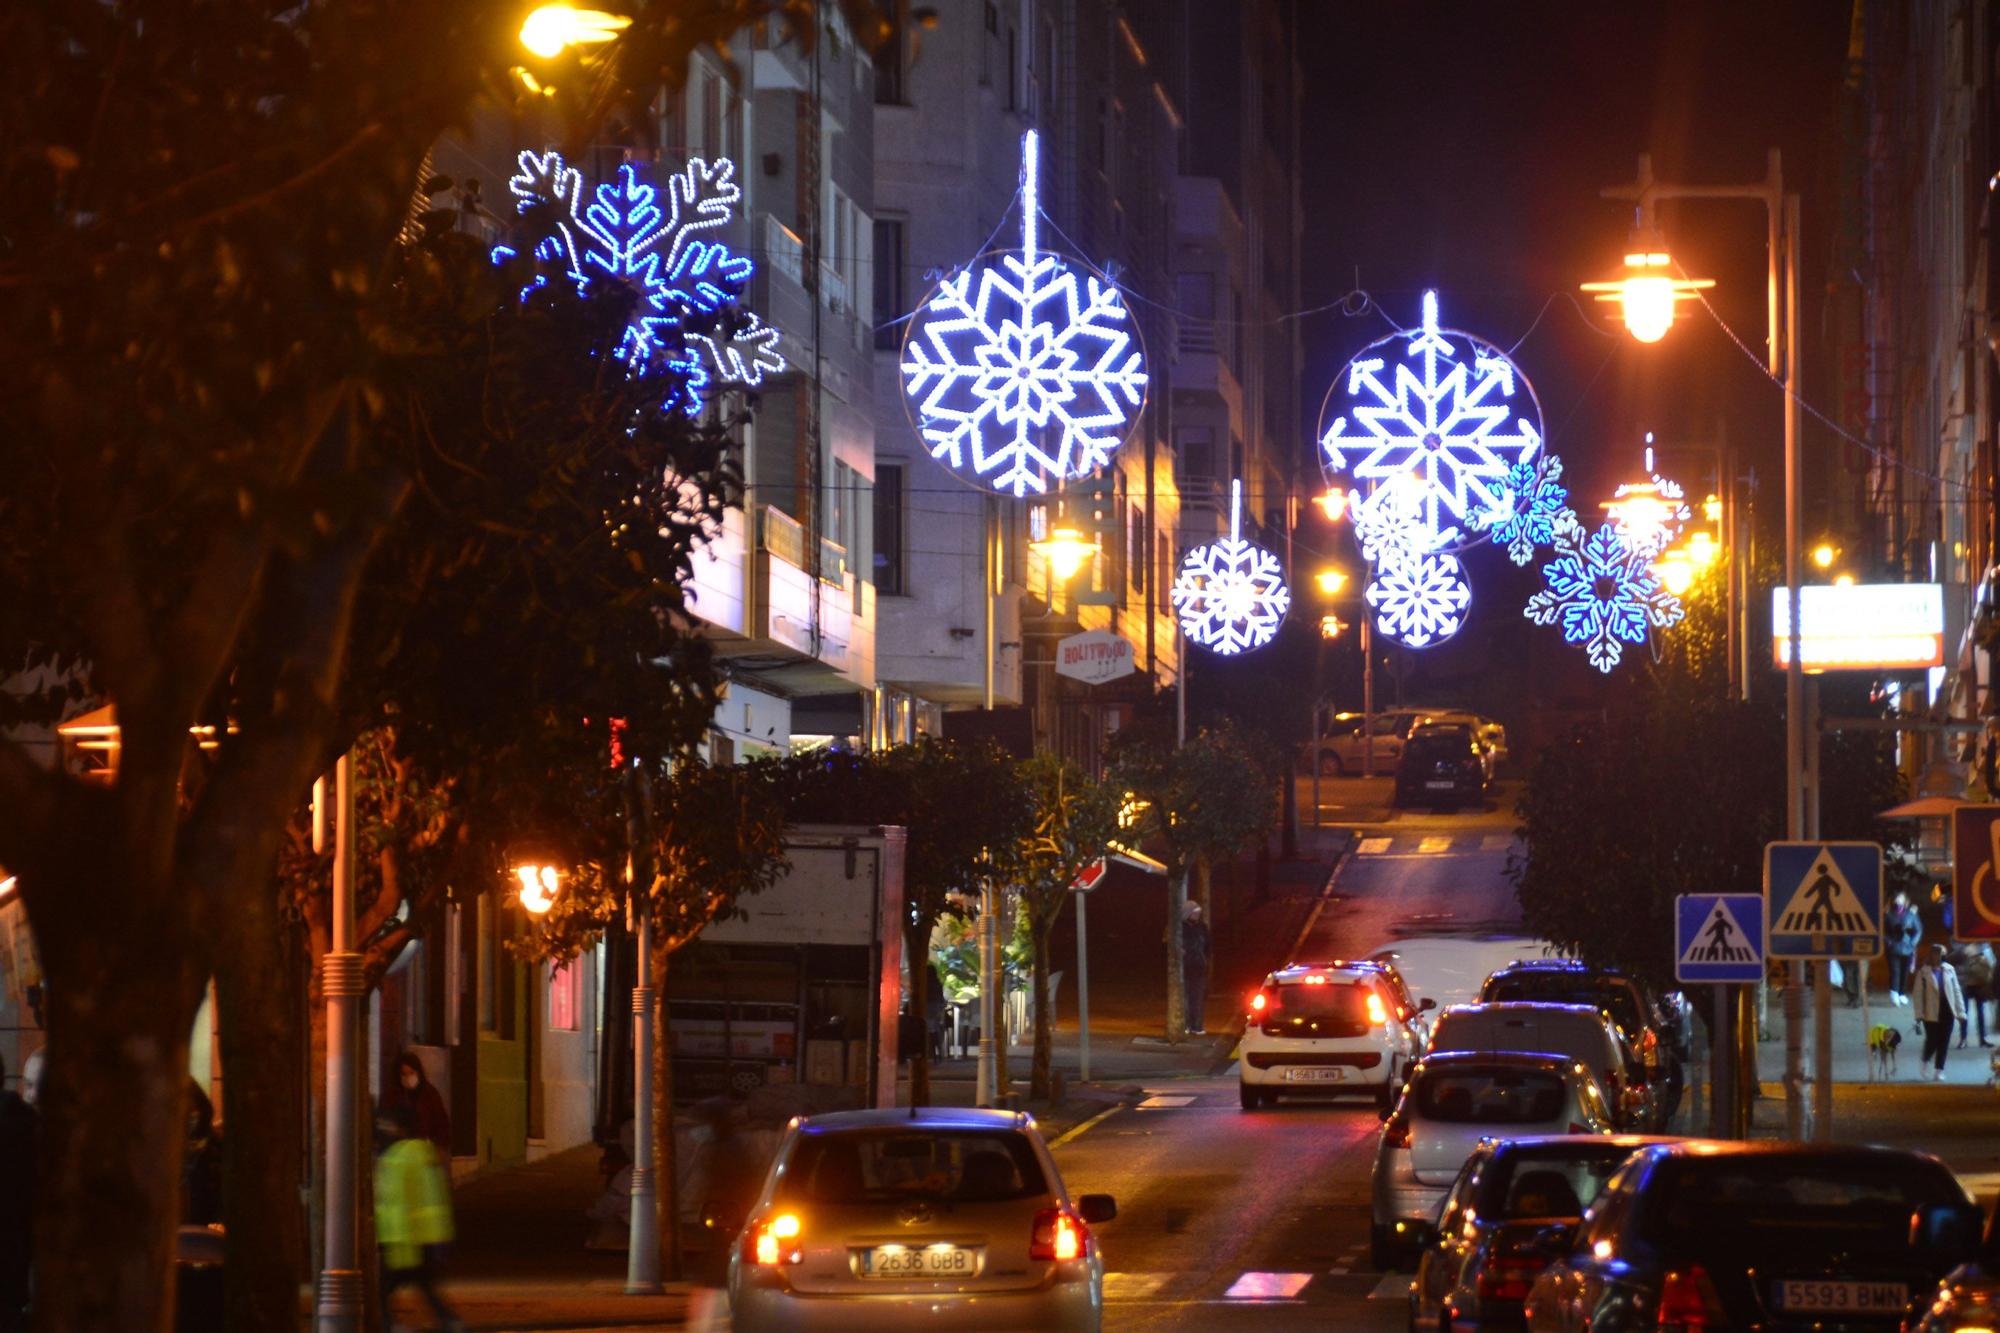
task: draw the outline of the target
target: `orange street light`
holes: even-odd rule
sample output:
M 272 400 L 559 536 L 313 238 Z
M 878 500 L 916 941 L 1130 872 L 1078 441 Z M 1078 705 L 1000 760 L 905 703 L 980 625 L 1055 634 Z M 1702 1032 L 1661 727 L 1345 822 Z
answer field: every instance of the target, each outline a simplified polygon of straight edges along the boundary
M 1345 630 L 1346 624 L 1335 615 L 1329 614 L 1323 616 L 1320 621 L 1320 632 L 1323 639 L 1335 639 Z
M 1329 597 L 1338 596 L 1347 584 L 1349 577 L 1346 572 L 1334 567 L 1326 567 L 1317 571 L 1314 576 L 1315 584 L 1321 594 Z
M 514 867 L 512 871 L 521 884 L 517 895 L 524 909 L 535 916 L 545 914 L 552 907 L 559 888 L 560 872 L 556 866 L 545 864 L 522 864 Z
M 631 22 L 631 18 L 593 9 L 583 9 L 564 3 L 550 3 L 536 8 L 525 19 L 519 33 L 521 45 L 535 56 L 545 59 L 557 57 L 570 47 L 604 44 L 613 41 Z
M 1620 304 L 1626 329 L 1640 342 L 1653 343 L 1663 338 L 1674 321 L 1679 301 L 1694 299 L 1699 291 L 1714 286 L 1713 280 L 1671 277 L 1672 260 L 1661 248 L 1635 246 L 1634 251 L 1625 255 L 1626 274 L 1618 279 L 1581 283 L 1581 290 L 1595 294 L 1597 300 Z
M 1316 497 L 1314 501 L 1329 522 L 1340 522 L 1346 513 L 1348 504 L 1348 497 L 1344 489 L 1339 487 L 1330 487 L 1327 491 Z
M 1075 528 L 1059 527 L 1052 530 L 1047 537 L 1030 543 L 1030 548 L 1045 557 L 1058 581 L 1067 583 L 1097 552 L 1096 544 L 1086 539 Z

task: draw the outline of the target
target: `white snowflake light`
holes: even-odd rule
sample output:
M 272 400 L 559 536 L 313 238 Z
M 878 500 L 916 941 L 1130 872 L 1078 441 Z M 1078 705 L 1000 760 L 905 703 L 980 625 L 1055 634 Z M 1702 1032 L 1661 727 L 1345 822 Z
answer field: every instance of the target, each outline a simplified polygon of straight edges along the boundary
M 1539 462 L 1516 464 L 1509 472 L 1502 505 L 1477 519 L 1474 526 L 1484 530 L 1496 545 L 1505 545 L 1512 562 L 1525 567 L 1532 559 L 1536 547 L 1553 545 L 1556 530 L 1566 519 L 1573 520 L 1566 488 L 1561 484 L 1562 462 L 1552 454 L 1544 454 Z
M 1289 591 L 1276 555 L 1240 537 L 1240 481 L 1233 481 L 1230 536 L 1189 550 L 1183 558 L 1170 596 L 1184 635 L 1191 641 L 1218 654 L 1232 655 L 1261 647 L 1273 638 L 1290 605 Z
M 1424 293 L 1421 327 L 1381 339 L 1353 359 L 1331 396 L 1340 410 L 1321 437 L 1324 461 L 1330 476 L 1346 473 L 1366 487 L 1411 480 L 1422 487 L 1417 519 L 1429 536 L 1417 546 L 1436 551 L 1451 523 L 1469 525 L 1504 506 L 1510 469 L 1535 458 L 1543 444 L 1532 388 L 1501 349 L 1469 334 L 1439 328 L 1436 293 Z
M 1682 602 L 1664 587 L 1652 567 L 1653 554 L 1646 546 L 1629 541 L 1615 523 L 1606 523 L 1591 531 L 1572 521 L 1557 528 L 1554 555 L 1542 570 L 1547 586 L 1531 598 L 1524 614 L 1538 625 L 1559 625 L 1567 642 L 1585 645 L 1592 666 L 1607 674 L 1620 663 L 1625 645 L 1646 643 L 1650 629 L 1665 629 L 1679 622 L 1684 614 Z
M 1144 398 L 1148 377 L 1129 313 L 1116 286 L 1038 249 L 1037 135 L 1029 130 L 1023 144 L 1023 239 L 1020 251 L 983 257 L 943 283 L 912 321 L 901 362 L 905 391 L 922 437 L 934 457 L 970 480 L 1015 497 L 1045 493 L 1104 465 L 1119 447 Z
M 1375 613 L 1377 629 L 1384 635 L 1411 648 L 1427 648 L 1447 640 L 1461 628 L 1472 598 L 1461 561 L 1449 552 L 1423 553 L 1402 563 L 1380 566 L 1363 596 Z
M 530 254 L 543 266 L 521 291 L 524 301 L 559 272 L 584 293 L 597 281 L 615 281 L 631 286 L 640 299 L 617 353 L 638 374 L 669 374 L 676 382 L 669 406 L 698 415 L 712 387 L 754 387 L 786 366 L 779 351 L 780 332 L 737 304 L 755 271 L 753 262 L 707 234 L 727 226 L 742 194 L 732 161 L 694 159 L 669 179 L 664 210 L 657 191 L 633 162 L 621 165 L 614 181 L 598 185 L 586 204 L 582 175 L 554 152 L 523 151 L 509 184 L 522 216 L 548 217 L 550 229 L 533 244 Z M 496 261 L 515 255 L 514 248 L 502 245 L 493 251 Z

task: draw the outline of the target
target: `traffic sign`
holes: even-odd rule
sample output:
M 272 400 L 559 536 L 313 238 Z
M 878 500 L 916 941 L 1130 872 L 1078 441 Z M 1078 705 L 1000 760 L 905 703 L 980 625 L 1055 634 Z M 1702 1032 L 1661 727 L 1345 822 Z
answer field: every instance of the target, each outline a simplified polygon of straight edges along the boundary
M 1954 875 L 1953 934 L 1960 940 L 2000 940 L 2000 913 L 1993 904 L 2000 903 L 2000 805 L 1967 805 L 1951 812 Z
M 1086 893 L 1101 883 L 1108 870 L 1108 860 L 1100 858 L 1081 871 L 1071 885 L 1072 890 Z
M 1766 846 L 1764 886 L 1767 952 L 1773 957 L 1802 958 L 1872 957 L 1880 952 L 1882 905 L 1883 853 L 1880 844 L 1869 842 L 1773 842 Z
M 1755 894 L 1696 894 L 1676 897 L 1676 979 L 1683 983 L 1753 983 L 1763 979 L 1765 970 L 1763 898 Z

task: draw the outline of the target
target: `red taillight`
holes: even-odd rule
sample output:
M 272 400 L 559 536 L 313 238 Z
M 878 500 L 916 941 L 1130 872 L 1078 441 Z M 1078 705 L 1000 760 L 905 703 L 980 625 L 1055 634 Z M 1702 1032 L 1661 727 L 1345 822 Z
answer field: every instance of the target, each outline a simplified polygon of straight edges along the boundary
M 1032 1228 L 1030 1258 L 1043 1261 L 1068 1261 L 1080 1258 L 1084 1253 L 1088 1232 L 1081 1221 L 1063 1209 L 1043 1209 L 1036 1215 Z
M 1664 1333 L 1703 1333 L 1724 1328 L 1724 1318 L 1713 1297 L 1713 1288 L 1703 1267 L 1696 1264 L 1685 1271 L 1669 1271 L 1662 1285 L 1656 1326 Z
M 1370 1025 L 1377 1027 L 1385 1026 L 1387 1021 L 1387 1012 L 1380 995 L 1370 989 L 1366 997 L 1366 1007 Z
M 1391 1149 L 1409 1150 L 1412 1146 L 1412 1130 L 1410 1122 L 1400 1117 L 1394 1117 L 1385 1124 L 1383 1130 L 1385 1146 Z
M 1263 1014 L 1271 1000 L 1267 989 L 1260 989 L 1252 995 L 1249 1001 L 1249 1009 L 1253 1016 Z
M 1539 1262 L 1518 1258 L 1497 1258 L 1488 1264 L 1478 1275 L 1477 1292 L 1481 1301 L 1524 1302 L 1542 1266 Z
M 800 1263 L 803 1256 L 799 1241 L 802 1229 L 799 1217 L 789 1212 L 759 1220 L 746 1230 L 742 1244 L 742 1262 L 758 1266 L 774 1266 Z

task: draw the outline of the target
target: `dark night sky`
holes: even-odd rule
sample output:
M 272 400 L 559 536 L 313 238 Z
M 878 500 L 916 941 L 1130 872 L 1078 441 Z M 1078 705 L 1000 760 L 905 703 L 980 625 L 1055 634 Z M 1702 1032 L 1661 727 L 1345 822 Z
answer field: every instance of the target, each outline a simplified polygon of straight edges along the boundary
M 1574 292 L 1579 281 L 1616 275 L 1631 220 L 1630 206 L 1599 198 L 1599 188 L 1632 180 L 1639 151 L 1650 150 L 1662 180 L 1737 183 L 1762 178 L 1767 147 L 1783 150 L 1788 187 L 1799 190 L 1805 211 L 1807 397 L 1831 409 L 1832 390 L 1814 378 L 1822 291 L 1836 218 L 1840 86 L 1849 9 L 1837 0 L 1808 3 L 1359 3 L 1352 0 L 1300 0 L 1305 132 L 1304 303 L 1335 301 L 1356 279 L 1400 324 L 1414 323 L 1424 287 L 1439 289 L 1444 321 L 1509 348 L 1528 331 L 1552 292 Z M 1590 508 L 1637 468 L 1641 435 L 1709 441 L 1723 421 L 1734 443 L 1756 452 L 1772 521 L 1778 499 L 1779 394 L 1696 306 L 1651 348 L 1591 331 L 1561 296 L 1514 356 L 1538 390 L 1550 443 Z M 1489 551 L 1473 557 L 1474 618 L 1459 639 L 1425 656 L 1415 697 L 1447 694 L 1518 715 L 1522 682 L 1512 664 L 1544 668 L 1582 653 L 1521 619 L 1518 608 L 1534 585 Z M 1755 202 L 1666 204 L 1660 218 L 1674 256 L 1690 273 L 1717 278 L 1716 307 L 1754 349 L 1763 348 L 1765 269 L 1763 208 Z M 1317 418 L 1321 396 L 1349 355 L 1389 330 L 1380 317 L 1328 314 L 1305 322 L 1307 426 Z M 1587 673 L 1562 670 L 1554 695 L 1596 695 Z M 1831 457 L 1832 440 L 1807 434 L 1807 460 Z

